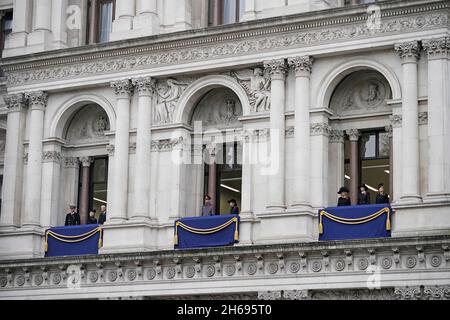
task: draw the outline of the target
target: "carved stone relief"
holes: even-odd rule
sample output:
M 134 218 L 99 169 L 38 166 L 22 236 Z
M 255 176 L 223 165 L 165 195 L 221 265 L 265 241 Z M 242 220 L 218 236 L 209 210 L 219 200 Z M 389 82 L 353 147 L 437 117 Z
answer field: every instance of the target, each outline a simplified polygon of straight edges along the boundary
M 353 73 L 343 80 L 337 87 L 331 99 L 330 104 L 331 109 L 338 115 L 344 116 L 347 115 L 374 113 L 378 112 L 389 111 L 389 107 L 385 101 L 391 98 L 391 90 L 389 84 L 381 74 L 375 71 L 364 70 L 362 71 L 358 71 Z
M 246 92 L 248 96 L 251 108 L 251 112 L 255 113 L 258 112 L 269 111 L 271 102 L 270 89 L 271 82 L 270 77 L 262 68 L 256 68 L 252 70 L 248 69 L 238 72 L 231 72 L 230 75 L 237 80 L 238 83 L 243 87 Z
M 93 104 L 91 105 L 87 105 L 83 107 L 76 113 L 71 121 L 67 130 L 66 139 L 72 143 L 85 143 L 94 141 L 105 140 L 105 131 L 109 131 L 110 127 L 108 117 L 104 109 L 97 105 Z
M 201 99 L 195 109 L 192 118 L 192 124 L 196 121 L 201 121 L 203 129 L 220 129 L 234 127 L 240 127 L 241 125 L 237 117 L 242 115 L 242 106 L 237 96 L 232 90 L 225 88 L 218 88 L 212 90 Z
M 193 82 L 193 79 L 190 78 L 180 79 L 169 78 L 164 80 L 159 80 L 156 85 L 156 94 L 157 98 L 156 107 L 154 115 L 154 122 L 157 124 L 164 124 L 173 122 L 173 115 L 178 103 L 179 99 L 189 84 Z

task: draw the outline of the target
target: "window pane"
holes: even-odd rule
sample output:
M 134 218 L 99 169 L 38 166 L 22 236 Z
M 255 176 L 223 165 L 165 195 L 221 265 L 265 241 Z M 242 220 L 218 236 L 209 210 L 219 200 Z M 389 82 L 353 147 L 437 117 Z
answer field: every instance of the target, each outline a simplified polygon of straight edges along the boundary
M 245 10 L 245 0 L 240 0 L 239 5 L 239 20 L 240 22 L 244 14 Z
M 94 174 L 93 172 L 94 183 L 101 182 L 105 182 L 107 177 L 106 159 L 95 159 L 94 164 Z
M 361 182 L 367 185 L 369 189 L 371 203 L 375 203 L 378 185 L 383 182 L 386 194 L 389 194 L 390 190 L 389 180 L 389 159 L 375 159 L 373 160 L 363 160 L 361 164 Z
M 380 133 L 379 136 L 379 157 L 389 157 L 390 155 L 390 141 L 389 134 L 387 133 Z
M 236 1 L 238 0 L 224 0 L 223 3 L 224 7 L 223 16 L 223 24 L 234 23 L 236 22 Z
M 112 27 L 112 16 L 113 6 L 112 2 L 107 2 L 109 3 L 102 3 L 100 6 L 100 31 L 99 42 L 107 42 L 109 39 L 109 35 L 111 31 Z
M 361 148 L 360 153 L 362 158 L 372 158 L 376 157 L 376 134 L 362 134 L 361 139 Z

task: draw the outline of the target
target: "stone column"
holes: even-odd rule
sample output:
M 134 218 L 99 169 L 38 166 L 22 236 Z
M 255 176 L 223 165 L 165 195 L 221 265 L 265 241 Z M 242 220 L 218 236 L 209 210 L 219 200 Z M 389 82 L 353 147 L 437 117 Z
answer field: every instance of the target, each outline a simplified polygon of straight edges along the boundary
M 52 32 L 53 36 L 53 48 L 55 49 L 66 48 L 67 46 L 67 13 L 66 14 L 68 0 L 52 0 L 51 25 Z
M 136 7 L 137 16 L 134 18 L 133 25 L 134 30 L 140 29 L 139 35 L 151 35 L 159 33 L 159 18 L 157 4 L 157 0 L 137 0 Z
M 27 36 L 31 30 L 33 6 L 32 0 L 15 0 L 13 9 L 14 13 L 14 17 L 13 21 L 12 32 L 6 41 L 5 46 L 5 50 L 2 57 L 14 55 L 14 51 L 7 50 L 15 48 L 25 47 L 27 43 Z
M 134 211 L 131 216 L 132 219 L 145 220 L 150 218 L 150 196 L 151 142 L 152 96 L 155 84 L 155 81 L 149 76 L 144 78 L 134 79 L 131 81 L 138 93 L 138 112 L 136 142 L 135 166 L 136 170 L 134 190 Z
M 295 141 L 295 198 L 292 207 L 310 207 L 310 185 L 304 181 L 309 181 L 310 176 L 310 87 L 310 77 L 313 59 L 308 56 L 288 58 L 288 64 L 295 72 L 295 123 L 294 127 L 295 135 L 294 139 Z
M 132 29 L 132 23 L 136 12 L 135 9 L 135 0 L 116 0 L 115 13 L 115 17 L 112 28 L 114 32 L 126 31 Z
M 254 141 L 256 132 L 253 130 L 244 130 L 242 138 L 242 154 L 243 152 L 242 161 L 242 182 L 241 205 L 241 216 L 247 215 L 251 215 L 253 210 L 252 206 L 253 166 L 254 162 L 254 158 L 257 153 L 255 149 Z
M 266 208 L 271 211 L 282 211 L 286 209 L 285 200 L 285 111 L 285 87 L 286 65 L 284 59 L 263 62 L 264 66 L 269 71 L 271 78 L 271 96 L 270 119 L 270 142 L 271 168 L 269 173 L 269 195 L 268 204 Z
M 89 200 L 90 178 L 90 167 L 93 159 L 89 157 L 80 157 L 81 167 L 81 183 L 80 198 L 78 211 L 80 215 L 81 224 L 86 224 L 88 218 L 89 210 Z
M 129 162 L 129 140 L 130 118 L 130 100 L 132 92 L 132 87 L 129 80 L 121 80 L 112 82 L 110 86 L 114 88 L 117 101 L 116 102 L 116 106 L 117 122 L 115 135 L 114 166 L 114 172 L 112 175 L 112 182 L 114 186 L 114 194 L 111 200 L 111 206 L 109 209 L 110 220 L 124 221 L 127 217 L 128 178 Z
M 450 103 L 449 96 L 450 80 L 449 69 L 450 37 L 427 40 L 423 41 L 423 45 L 428 55 L 428 160 L 428 189 L 427 200 L 433 200 L 450 201 L 450 149 L 449 145 L 450 135 Z
M 386 126 L 385 129 L 388 134 L 389 138 L 389 151 L 390 149 L 389 156 L 389 160 L 390 158 L 389 165 L 389 180 L 390 190 L 389 195 L 392 203 L 393 195 L 394 195 L 393 190 L 394 192 L 393 184 L 394 178 L 393 180 L 394 165 L 393 158 L 394 160 L 393 145 L 393 128 L 390 124 L 390 126 Z
M 43 147 L 44 116 L 44 112 L 48 99 L 47 93 L 40 91 L 25 93 L 31 109 L 30 120 L 28 157 L 27 172 L 27 181 L 25 187 L 25 211 L 23 217 L 23 226 L 39 226 L 40 222 L 41 194 L 42 173 Z
M 328 155 L 330 127 L 324 116 L 320 118 L 322 122 L 310 124 L 311 145 L 310 158 L 311 169 L 310 174 L 310 189 L 311 187 L 310 196 L 312 207 L 317 208 L 325 207 L 328 200 L 327 192 L 328 174 Z
M 420 56 L 420 46 L 417 41 L 395 44 L 395 49 L 399 54 L 402 61 L 403 78 L 402 87 L 402 116 L 403 120 L 402 129 L 402 154 L 406 156 L 403 157 L 402 170 L 402 189 L 401 202 L 411 202 L 415 203 L 421 201 L 420 190 L 419 142 L 418 105 L 418 60 Z
M 345 181 L 345 159 L 344 150 L 345 136 L 345 132 L 341 130 L 331 130 L 330 135 L 329 141 L 330 145 L 330 155 L 328 161 L 329 170 L 333 170 L 333 175 L 330 174 L 330 182 L 328 190 L 329 190 L 329 201 L 332 206 L 336 205 L 336 192 L 344 185 Z
M 392 191 L 392 195 L 391 202 L 396 202 L 400 200 L 402 184 L 402 159 L 403 159 L 401 151 L 402 149 L 402 118 L 400 114 L 394 114 L 390 119 L 392 130 L 392 150 L 397 150 L 396 152 L 392 152 L 392 168 L 393 172 L 391 172 L 392 178 L 392 183 L 391 187 Z
M 358 200 L 359 168 L 359 156 L 358 143 L 360 135 L 359 131 L 356 129 L 351 129 L 346 131 L 350 141 L 350 179 L 351 177 L 350 184 L 350 196 L 352 205 L 357 205 Z
M 59 207 L 60 191 L 59 187 L 60 183 L 61 162 L 63 158 L 61 154 L 61 145 L 52 142 L 50 146 L 46 146 L 47 150 L 43 153 L 42 176 L 42 181 L 41 188 L 43 191 L 41 194 L 41 202 L 40 223 L 42 227 L 48 228 L 57 224 L 58 216 L 63 214 Z
M 89 29 L 88 42 L 89 44 L 93 44 L 97 41 L 96 36 L 97 38 L 96 31 L 96 21 L 98 6 L 98 0 L 91 0 L 89 15 L 89 22 L 90 20 Z
M 215 152 L 215 148 L 214 147 L 211 151 L 210 149 L 210 154 L 208 169 L 208 194 L 211 198 L 211 203 L 214 207 L 216 211 L 217 214 L 219 210 L 219 208 L 217 208 L 216 193 L 217 184 L 216 177 L 217 173 L 216 168 Z
M 52 15 L 52 0 L 35 0 L 34 4 L 33 19 L 33 32 L 28 35 L 28 39 L 27 44 L 30 47 L 34 47 L 31 52 L 46 50 L 51 46 Z
M 23 144 L 26 116 L 26 100 L 23 93 L 8 95 L 4 97 L 8 112 L 7 119 L 6 142 L 5 146 L 4 167 L 2 194 L 2 212 L 0 216 L 0 228 L 14 228 L 20 226 L 20 210 L 22 195 L 23 163 Z
M 64 174 L 64 209 L 63 207 L 64 212 L 69 209 L 69 205 L 77 205 L 78 201 L 79 171 L 79 165 L 80 163 L 78 157 L 66 157 L 64 160 L 65 171 Z

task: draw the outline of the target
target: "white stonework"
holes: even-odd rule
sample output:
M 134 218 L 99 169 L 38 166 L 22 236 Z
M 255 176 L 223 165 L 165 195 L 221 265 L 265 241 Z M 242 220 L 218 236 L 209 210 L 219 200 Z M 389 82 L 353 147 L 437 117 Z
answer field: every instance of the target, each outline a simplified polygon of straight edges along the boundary
M 117 0 L 109 43 L 84 45 L 87 32 L 67 29 L 65 6 L 80 3 L 83 17 L 87 16 L 85 1 L 18 0 L 1 3 L 0 10 L 14 9 L 13 32 L 7 37 L 1 67 L 5 75 L 0 82 L 0 171 L 3 175 L 0 221 L 0 299 L 118 298 L 213 299 L 236 297 L 243 299 L 449 299 L 450 273 L 450 99 L 448 92 L 450 85 L 450 4 L 448 0 L 380 1 L 381 26 L 374 29 L 368 25 L 367 4 L 345 9 L 342 1 L 297 0 L 285 6 L 283 1 L 246 0 L 240 23 L 208 28 L 208 1 Z M 336 204 L 336 190 L 345 183 L 345 144 L 358 132 L 387 127 L 392 142 L 392 239 L 318 243 L 317 209 Z M 240 243 L 231 248 L 173 251 L 173 221 L 181 217 L 199 215 L 205 190 L 205 166 L 186 160 L 201 160 L 202 147 L 188 144 L 197 137 L 195 122 L 201 120 L 204 139 L 223 135 L 224 142 L 236 141 L 244 159 L 250 159 L 272 142 L 276 149 L 267 150 L 277 165 L 273 173 L 267 175 L 267 164 L 243 162 L 242 166 Z M 44 229 L 63 224 L 68 205 L 79 203 L 80 160 L 108 157 L 108 212 L 100 255 L 71 258 L 43 258 Z M 381 287 L 374 291 L 368 289 L 368 270 L 376 265 L 381 271 Z M 68 289 L 69 267 L 76 265 L 81 290 Z

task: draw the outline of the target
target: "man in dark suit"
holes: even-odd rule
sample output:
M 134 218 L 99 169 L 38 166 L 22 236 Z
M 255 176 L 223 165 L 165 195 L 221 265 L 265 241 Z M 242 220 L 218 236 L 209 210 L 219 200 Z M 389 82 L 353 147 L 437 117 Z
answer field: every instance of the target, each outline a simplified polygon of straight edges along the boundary
M 103 225 L 106 220 L 106 214 L 107 214 L 106 210 L 107 210 L 105 205 L 102 205 L 101 208 L 101 212 L 98 219 L 98 224 L 99 224 Z
M 80 218 L 79 214 L 75 211 L 76 207 L 75 205 L 70 205 L 70 211 L 66 216 L 65 222 L 65 226 L 73 226 L 80 225 Z

